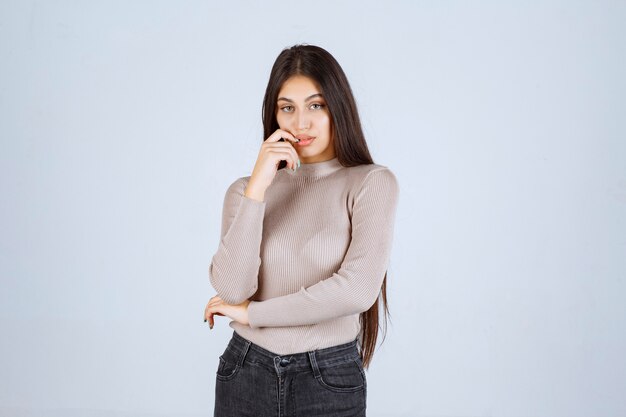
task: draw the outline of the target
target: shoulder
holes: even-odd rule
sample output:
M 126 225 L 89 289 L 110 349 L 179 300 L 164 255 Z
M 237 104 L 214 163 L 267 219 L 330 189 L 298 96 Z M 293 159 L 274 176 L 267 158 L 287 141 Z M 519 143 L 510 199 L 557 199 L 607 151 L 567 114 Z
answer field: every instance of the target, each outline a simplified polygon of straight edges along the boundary
M 351 210 L 356 206 L 363 205 L 368 206 L 372 204 L 376 205 L 381 203 L 394 205 L 399 197 L 399 186 L 397 178 L 390 168 L 384 165 L 376 164 L 365 164 L 347 168 L 349 178 L 348 204 Z
M 227 188 L 224 194 L 224 204 L 234 204 L 236 205 L 243 195 L 249 181 L 250 176 L 246 177 L 240 177 L 231 182 Z
M 393 171 L 388 167 L 384 165 L 373 163 L 375 164 L 367 164 L 350 167 L 350 175 L 353 185 L 353 190 L 358 193 L 368 188 L 376 188 L 389 187 L 391 192 L 397 192 L 399 186 L 397 178 Z
M 250 179 L 250 176 L 247 176 L 243 177 L 239 177 L 237 178 L 228 186 L 226 194 L 230 194 L 234 193 L 242 195 Z

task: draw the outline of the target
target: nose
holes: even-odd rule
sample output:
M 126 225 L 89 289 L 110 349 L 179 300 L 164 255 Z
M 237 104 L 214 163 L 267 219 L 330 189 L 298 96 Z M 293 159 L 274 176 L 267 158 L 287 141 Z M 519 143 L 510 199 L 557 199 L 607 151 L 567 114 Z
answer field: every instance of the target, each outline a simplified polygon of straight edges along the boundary
M 310 121 L 308 116 L 305 111 L 299 111 L 297 115 L 297 121 L 296 119 L 297 127 L 298 131 L 302 131 L 308 129 L 310 124 Z

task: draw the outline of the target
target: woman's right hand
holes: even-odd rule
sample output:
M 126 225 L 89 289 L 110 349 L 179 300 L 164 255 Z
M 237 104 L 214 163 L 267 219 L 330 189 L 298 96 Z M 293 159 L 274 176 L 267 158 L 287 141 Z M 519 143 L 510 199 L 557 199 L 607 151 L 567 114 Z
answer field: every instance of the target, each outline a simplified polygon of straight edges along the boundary
M 278 166 L 282 160 L 287 161 L 287 168 L 295 170 L 299 164 L 299 157 L 292 143 L 297 143 L 299 140 L 285 130 L 278 129 L 263 142 L 248 185 L 244 194 L 249 197 L 262 201 L 265 190 L 272 182 L 277 172 Z M 283 137 L 286 141 L 278 142 Z

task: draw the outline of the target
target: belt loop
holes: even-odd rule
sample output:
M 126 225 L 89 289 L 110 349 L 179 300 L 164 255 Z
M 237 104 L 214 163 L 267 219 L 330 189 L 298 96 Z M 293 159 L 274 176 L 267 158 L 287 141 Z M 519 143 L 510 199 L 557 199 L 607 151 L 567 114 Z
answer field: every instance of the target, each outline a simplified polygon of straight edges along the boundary
M 242 350 L 242 352 L 239 359 L 238 364 L 239 367 L 242 367 L 246 356 L 250 346 L 251 342 L 252 341 L 246 340 Z
M 310 360 L 313 372 L 315 378 L 319 378 L 321 376 L 315 355 L 315 351 L 309 351 L 308 353 Z

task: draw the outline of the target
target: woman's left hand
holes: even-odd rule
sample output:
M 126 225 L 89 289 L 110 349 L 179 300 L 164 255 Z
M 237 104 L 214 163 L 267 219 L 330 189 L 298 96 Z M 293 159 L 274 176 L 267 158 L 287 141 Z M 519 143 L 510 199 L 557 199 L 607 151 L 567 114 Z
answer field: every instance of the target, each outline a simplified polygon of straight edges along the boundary
M 232 305 L 225 303 L 219 296 L 214 296 L 209 301 L 205 309 L 204 317 L 206 322 L 208 319 L 210 328 L 212 329 L 214 324 L 214 315 L 219 315 L 226 316 L 239 323 L 244 325 L 248 325 L 248 305 L 251 301 L 246 299 L 243 303 L 236 305 Z

